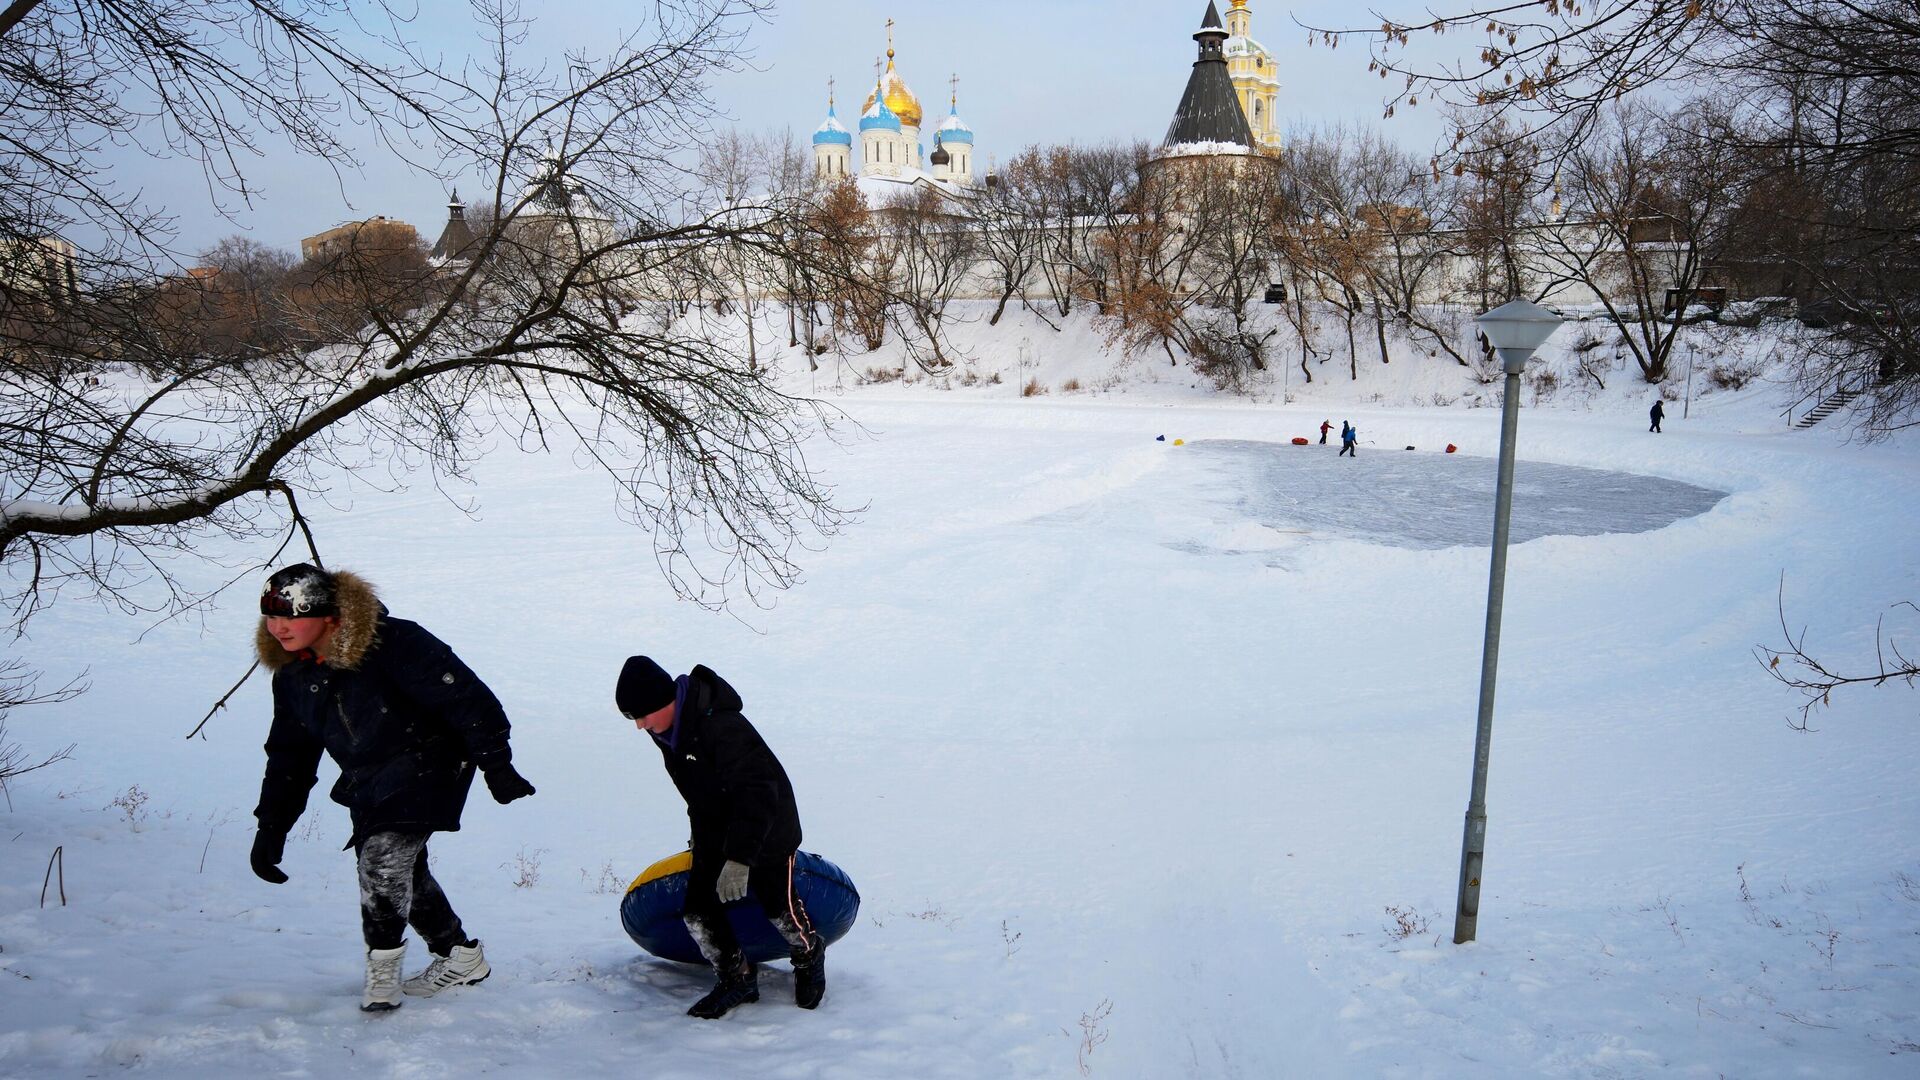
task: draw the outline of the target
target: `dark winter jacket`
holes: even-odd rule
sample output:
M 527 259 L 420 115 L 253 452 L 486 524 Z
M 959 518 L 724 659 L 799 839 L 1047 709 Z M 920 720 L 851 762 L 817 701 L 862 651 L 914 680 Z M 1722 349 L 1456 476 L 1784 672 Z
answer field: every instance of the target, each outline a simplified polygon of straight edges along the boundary
M 668 773 L 687 804 L 694 848 L 718 848 L 727 859 L 751 865 L 784 859 L 797 849 L 803 837 L 792 787 L 779 761 L 741 711 L 743 703 L 736 691 L 711 669 L 697 665 L 688 677 L 671 732 L 655 739 Z
M 1657 401 L 1650 407 L 1650 417 L 1656 422 L 1664 418 L 1663 402 Z
M 341 621 L 323 661 L 287 653 L 267 631 L 263 617 L 256 637 L 260 660 L 273 674 L 274 716 L 266 745 L 267 765 L 256 815 L 263 831 L 286 832 L 304 811 L 323 748 L 341 768 L 330 797 L 351 810 L 353 833 L 349 848 L 374 831 L 456 831 L 476 766 L 485 771 L 510 763 L 509 723 L 500 703 L 485 684 L 443 643 L 414 622 L 390 617 L 368 583 L 349 572 L 335 573 Z

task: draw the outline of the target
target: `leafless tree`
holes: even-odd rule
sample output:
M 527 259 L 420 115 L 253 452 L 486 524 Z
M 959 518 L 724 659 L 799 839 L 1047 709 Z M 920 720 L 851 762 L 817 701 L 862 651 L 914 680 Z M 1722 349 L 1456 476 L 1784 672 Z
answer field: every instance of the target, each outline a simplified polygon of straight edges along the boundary
M 67 759 L 74 748 L 73 744 L 36 760 L 18 743 L 9 739 L 6 722 L 9 714 L 18 708 L 67 700 L 85 691 L 84 682 L 78 677 L 54 691 L 44 693 L 37 691 L 37 678 L 17 659 L 0 660 L 0 793 L 5 793 L 11 807 L 11 797 L 7 781 Z
M 698 171 L 703 189 L 716 193 L 720 206 L 731 208 L 776 203 L 802 205 L 814 192 L 812 167 L 785 133 L 748 134 L 730 128 L 717 133 L 700 148 Z M 783 251 L 749 244 L 721 245 L 706 266 L 713 277 L 707 287 L 741 312 L 750 370 L 759 370 L 758 323 L 766 297 L 783 297 L 788 301 L 790 345 L 799 343 L 792 310 L 805 292 L 811 276 L 802 265 L 798 248 L 806 246 L 807 237 L 800 236 Z
M 695 184 L 671 148 L 703 143 L 712 111 L 706 80 L 738 63 L 744 32 L 766 5 L 755 0 L 663 0 L 644 9 L 642 29 L 550 70 L 523 62 L 517 13 L 482 0 L 491 51 L 457 69 L 361 29 L 378 12 L 313 1 L 15 3 L 0 13 L 0 51 L 14 102 L 0 124 L 16 146 L 38 137 L 25 185 L 8 184 L 1 209 L 22 233 L 89 219 L 146 239 L 160 216 L 111 188 L 96 159 L 112 132 L 142 126 L 105 89 L 138 76 L 160 97 L 175 151 L 194 153 L 233 191 L 249 191 L 235 163 L 263 132 L 281 132 L 303 148 L 349 157 L 336 126 L 349 114 L 452 175 L 485 177 L 480 234 L 464 263 L 441 266 L 409 307 L 366 293 L 354 331 L 326 348 L 235 358 L 182 355 L 139 322 L 141 280 L 96 269 L 73 306 L 89 331 L 60 344 L 16 338 L 24 362 L 0 365 L 0 559 L 9 571 L 6 598 L 16 624 L 72 588 L 134 608 L 176 609 L 193 600 L 172 576 L 170 557 L 194 554 L 208 535 L 272 536 L 298 517 L 297 494 L 324 490 L 336 470 L 375 467 L 460 477 L 493 432 L 532 448 L 568 448 L 592 457 L 618 482 L 625 514 L 648 527 L 661 568 L 683 595 L 714 605 L 793 580 L 795 546 L 838 525 L 841 514 L 807 468 L 801 443 L 830 419 L 818 406 L 780 394 L 740 354 L 733 335 L 697 310 L 665 320 L 640 318 L 643 303 L 679 295 L 681 283 L 741 248 L 784 258 L 813 226 L 806 203 L 774 195 L 735 203 Z M 118 128 L 58 133 L 74 113 L 47 93 L 67 85 Z M 119 378 L 74 379 L 75 365 L 122 365 Z M 233 50 L 259 52 L 255 77 L 226 63 Z M 66 216 L 44 209 L 61 183 Z
M 950 370 L 956 362 L 944 328 L 948 305 L 965 282 L 980 250 L 979 235 L 968 207 L 931 188 L 918 185 L 900 194 L 879 211 L 887 246 L 897 251 L 899 268 L 895 302 L 890 307 L 903 324 L 901 338 L 910 356 L 924 372 L 941 373 Z
M 1710 104 L 1698 103 L 1666 115 L 1637 102 L 1612 111 L 1599 133 L 1566 156 L 1561 170 L 1572 221 L 1565 227 L 1539 231 L 1543 259 L 1566 279 L 1580 283 L 1597 295 L 1648 383 L 1658 383 L 1667 377 L 1669 360 L 1685 326 L 1688 308 L 1724 255 L 1733 204 L 1745 192 L 1743 158 L 1718 128 L 1725 121 Z
M 1468 363 L 1458 350 L 1459 334 L 1445 306 L 1435 307 L 1433 297 L 1440 297 L 1443 306 L 1449 299 L 1445 271 L 1459 253 L 1456 245 L 1463 234 L 1456 228 L 1463 212 L 1463 184 L 1456 177 L 1425 167 L 1410 152 L 1386 140 L 1377 130 L 1363 130 L 1358 140 L 1357 192 L 1362 219 L 1377 237 L 1373 258 L 1364 264 L 1382 353 L 1388 317 L 1400 325 L 1411 343 L 1435 356 L 1443 351 L 1460 365 Z
M 1910 196 L 1920 184 L 1920 22 L 1910 0 L 1730 0 L 1670 3 L 1663 0 L 1540 1 L 1466 5 L 1407 19 L 1389 13 L 1365 28 L 1318 30 L 1322 43 L 1361 39 L 1386 83 L 1386 112 L 1427 102 L 1465 107 L 1450 117 L 1451 139 L 1435 153 L 1436 168 L 1459 162 L 1476 147 L 1537 146 L 1541 183 L 1576 149 L 1603 133 L 1607 108 L 1644 91 L 1702 95 L 1737 104 L 1738 117 L 1719 131 L 1766 169 L 1754 180 L 1758 203 L 1750 218 L 1771 228 L 1744 231 L 1743 263 L 1772 269 L 1775 289 L 1837 311 L 1836 331 L 1805 353 L 1801 380 L 1814 388 L 1848 385 L 1873 389 L 1860 414 L 1869 439 L 1920 421 L 1920 321 L 1909 299 L 1920 289 L 1920 206 Z M 1472 57 L 1435 62 L 1431 51 L 1411 47 L 1415 37 L 1445 34 L 1473 40 Z
M 1368 314 L 1367 293 L 1371 267 L 1379 256 L 1380 238 L 1363 215 L 1359 162 L 1354 150 L 1354 136 L 1350 128 L 1338 126 L 1297 133 L 1286 157 L 1288 213 L 1277 234 L 1282 253 L 1300 283 L 1311 290 L 1312 299 L 1339 316 L 1345 331 L 1351 380 L 1359 379 L 1356 320 Z
M 1072 146 L 1052 146 L 1036 152 L 1028 184 L 1022 189 L 1031 212 L 1041 224 L 1042 249 L 1037 264 L 1052 310 L 1059 317 L 1069 316 L 1076 298 L 1083 292 L 1078 282 L 1080 263 L 1075 261 L 1075 253 L 1084 250 L 1091 224 L 1081 209 L 1075 189 L 1076 151 Z
M 776 281 L 772 291 L 783 299 L 787 314 L 789 347 L 805 346 L 811 368 L 817 368 L 818 306 L 822 300 L 819 237 L 809 230 L 796 234 L 776 253 Z M 788 203 L 799 202 L 811 206 L 821 197 L 821 179 L 815 174 L 813 162 L 789 135 L 768 136 L 762 143 L 764 181 L 772 196 Z
M 818 264 L 828 285 L 824 293 L 837 348 L 846 334 L 856 337 L 868 352 L 877 349 L 884 343 L 888 320 L 888 308 L 896 293 L 899 254 L 897 246 L 882 243 L 881 231 L 872 220 L 871 209 L 851 177 L 828 184 L 808 210 L 807 232 L 818 239 Z
M 1043 176 L 1054 218 L 1047 232 L 1049 243 L 1042 270 L 1062 315 L 1067 314 L 1074 300 L 1092 303 L 1103 315 L 1125 287 L 1113 262 L 1114 236 L 1126 225 L 1139 180 L 1141 164 L 1150 156 L 1146 144 L 1112 142 L 1090 146 L 1063 145 L 1048 152 Z
M 1198 250 L 1187 271 L 1194 300 L 1218 315 L 1219 331 L 1211 336 L 1221 339 L 1195 357 L 1197 366 L 1222 386 L 1242 390 L 1252 372 L 1267 370 L 1267 346 L 1279 330 L 1257 325 L 1253 316 L 1278 262 L 1275 240 L 1277 222 L 1285 210 L 1283 173 L 1276 155 L 1214 156 L 1187 178 L 1192 209 L 1183 225 L 1195 234 Z M 1212 363 L 1201 366 L 1202 355 Z
M 1027 288 L 1036 271 L 1049 225 L 1047 194 L 1042 175 L 1042 152 L 1031 146 L 1009 160 L 996 174 L 994 183 L 969 204 L 978 235 L 980 256 L 995 270 L 999 298 L 987 325 L 997 325 L 1011 299 L 1018 296 L 1024 301 Z
M 1547 289 L 1530 268 L 1523 253 L 1526 231 L 1541 220 L 1537 201 L 1546 183 L 1540 175 L 1540 152 L 1537 145 L 1515 136 L 1501 121 L 1474 127 L 1472 139 L 1462 147 L 1452 169 L 1459 182 L 1455 187 L 1459 201 L 1457 216 L 1460 247 L 1468 257 L 1475 299 L 1481 311 L 1514 298 L 1541 299 Z

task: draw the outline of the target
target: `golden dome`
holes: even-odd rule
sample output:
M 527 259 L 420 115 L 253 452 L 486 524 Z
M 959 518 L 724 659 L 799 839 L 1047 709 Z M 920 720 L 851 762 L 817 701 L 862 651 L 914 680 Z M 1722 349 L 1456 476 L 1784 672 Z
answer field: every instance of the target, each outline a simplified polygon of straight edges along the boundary
M 880 80 L 879 88 L 884 88 L 887 107 L 898 117 L 903 126 L 918 127 L 922 121 L 923 113 L 919 101 L 895 70 L 890 54 L 885 71 Z M 870 92 L 863 107 L 863 112 L 873 106 L 877 89 Z

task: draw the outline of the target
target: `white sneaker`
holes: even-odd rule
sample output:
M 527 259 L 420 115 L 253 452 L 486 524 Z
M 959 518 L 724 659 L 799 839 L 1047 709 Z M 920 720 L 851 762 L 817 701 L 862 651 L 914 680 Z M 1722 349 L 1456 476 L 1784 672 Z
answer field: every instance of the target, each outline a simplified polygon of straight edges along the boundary
M 363 995 L 362 1011 L 372 1012 L 396 1009 L 403 1004 L 401 996 L 401 970 L 406 948 L 404 942 L 400 947 L 392 949 L 368 949 L 367 954 L 367 969 Z
M 491 969 L 484 955 L 482 943 L 476 940 L 474 947 L 454 946 L 447 956 L 433 955 L 433 960 L 421 973 L 404 981 L 403 990 L 408 995 L 428 997 L 455 986 L 476 984 L 489 977 Z

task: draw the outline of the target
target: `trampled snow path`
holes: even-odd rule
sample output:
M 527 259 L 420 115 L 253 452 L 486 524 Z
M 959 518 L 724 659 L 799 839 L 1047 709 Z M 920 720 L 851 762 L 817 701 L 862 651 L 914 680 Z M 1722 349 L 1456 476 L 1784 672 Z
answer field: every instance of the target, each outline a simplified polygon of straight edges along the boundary
M 1873 616 L 1920 591 L 1914 453 L 1785 434 L 1641 433 L 1635 420 L 1533 413 L 1522 420 L 1523 459 L 1660 477 L 1729 495 L 1653 531 L 1545 536 L 1513 547 L 1492 770 L 1490 841 L 1479 943 L 1446 942 L 1469 764 L 1486 562 L 1485 544 L 1397 546 L 1354 537 L 1348 523 L 1279 514 L 1229 440 L 1278 440 L 1319 423 L 1301 410 L 861 401 L 847 405 L 875 436 L 816 456 L 864 515 L 773 608 L 729 620 L 671 601 L 639 536 L 614 522 L 607 485 L 563 461 L 494 454 L 479 467 L 480 515 L 464 519 L 435 493 L 360 493 L 317 523 L 328 559 L 368 575 L 391 607 L 448 639 L 499 693 L 515 723 L 516 760 L 541 793 L 504 809 L 476 791 L 463 832 L 435 839 L 436 874 L 496 965 L 488 983 L 373 1018 L 357 1013 L 357 921 L 344 815 L 321 798 L 289 848 L 286 887 L 258 883 L 245 866 L 268 698 L 258 679 L 192 744 L 180 738 L 246 665 L 250 586 L 203 617 L 159 626 L 65 603 L 16 652 L 55 678 L 88 664 L 95 689 L 74 703 L 16 714 L 12 733 L 34 750 L 79 741 L 76 759 L 18 783 L 0 830 L 0 1074 L 445 1075 L 450 1066 L 515 1075 L 1060 1077 L 1493 1076 L 1907 1076 L 1920 1060 L 1920 740 L 1906 689 L 1847 691 L 1807 735 L 1786 727 L 1795 703 L 1754 664 L 1752 645 L 1775 640 L 1781 572 L 1791 619 L 1837 657 L 1870 656 Z M 716 1024 L 685 1019 L 702 974 L 639 957 L 617 928 L 618 889 L 684 839 L 684 817 L 654 754 L 609 705 L 620 659 L 643 650 L 678 668 L 706 661 L 731 679 L 796 782 L 809 846 L 849 869 L 866 898 L 861 923 L 830 955 L 830 995 L 817 1014 L 791 1008 L 783 971 L 764 976 L 764 1002 Z M 1348 475 L 1383 506 L 1410 506 L 1433 486 L 1423 467 L 1490 471 L 1496 412 L 1352 410 L 1363 430 L 1391 445 L 1459 443 L 1471 459 L 1365 448 Z M 54 845 L 65 845 L 69 906 L 36 907 L 42 871 Z M 1449 509 L 1362 516 L 1411 526 L 1449 513 Z

